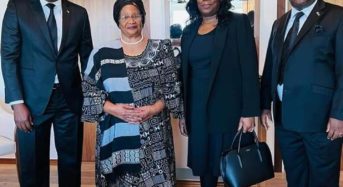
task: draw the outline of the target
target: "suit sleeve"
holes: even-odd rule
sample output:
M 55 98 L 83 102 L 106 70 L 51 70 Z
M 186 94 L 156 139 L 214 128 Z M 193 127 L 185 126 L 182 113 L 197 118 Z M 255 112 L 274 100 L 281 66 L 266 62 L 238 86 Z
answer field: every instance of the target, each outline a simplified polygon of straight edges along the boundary
M 335 68 L 336 86 L 336 90 L 335 90 L 333 99 L 332 103 L 331 114 L 330 116 L 337 119 L 342 120 L 343 120 L 343 51 L 343 21 L 342 17 L 341 17 L 339 26 L 336 34 L 335 47 L 335 60 L 336 58 L 335 64 Z
M 80 51 L 79 51 L 81 66 L 81 72 L 84 73 L 85 69 L 86 68 L 89 56 L 93 48 L 91 33 L 90 25 L 88 15 L 86 10 L 84 8 L 84 21 L 82 35 L 80 46 Z
M 257 54 L 255 42 L 253 34 L 248 17 L 244 15 L 243 19 L 238 29 L 238 46 L 241 69 L 242 83 L 243 103 L 242 117 L 252 117 L 260 115 L 260 103 L 258 73 L 258 69 L 257 67 L 258 63 L 257 58 Z
M 272 95 L 271 96 L 272 76 L 272 68 L 273 60 L 272 47 L 272 43 L 274 36 L 274 32 L 275 22 L 274 22 L 270 36 L 268 46 L 265 63 L 263 72 L 261 80 L 261 109 L 264 110 L 264 109 L 269 110 L 271 109 Z
M 14 101 L 23 100 L 23 94 L 19 74 L 19 65 L 21 50 L 21 37 L 20 30 L 18 22 L 17 12 L 14 0 L 10 0 L 4 16 L 3 23 L 2 31 L 1 56 L 1 62 L 2 70 L 5 86 L 5 102 L 10 103 Z

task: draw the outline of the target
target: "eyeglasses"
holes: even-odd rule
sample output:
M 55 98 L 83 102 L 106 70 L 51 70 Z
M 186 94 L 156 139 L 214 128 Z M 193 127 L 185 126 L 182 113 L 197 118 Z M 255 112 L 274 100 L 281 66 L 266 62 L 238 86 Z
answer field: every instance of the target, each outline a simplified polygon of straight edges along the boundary
M 128 16 L 130 15 L 126 15 L 122 16 L 119 18 L 120 20 L 125 22 L 129 20 L 130 18 L 136 21 L 141 20 L 142 16 L 140 15 L 134 15 Z

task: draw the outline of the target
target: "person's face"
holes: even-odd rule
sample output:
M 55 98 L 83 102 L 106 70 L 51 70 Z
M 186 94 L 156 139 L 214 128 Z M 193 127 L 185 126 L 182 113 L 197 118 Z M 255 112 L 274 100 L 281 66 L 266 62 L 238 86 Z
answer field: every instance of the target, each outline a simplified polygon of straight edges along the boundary
M 132 5 L 125 5 L 121 10 L 119 20 L 119 27 L 123 35 L 124 35 L 127 37 L 136 37 L 141 35 L 142 27 L 143 27 L 142 20 L 142 15 L 141 15 L 139 10 L 136 6 Z
M 198 9 L 202 17 L 207 17 L 216 15 L 219 9 L 220 3 L 221 0 L 197 0 Z
M 289 1 L 293 7 L 299 10 L 301 10 L 311 5 L 315 0 L 289 0 Z

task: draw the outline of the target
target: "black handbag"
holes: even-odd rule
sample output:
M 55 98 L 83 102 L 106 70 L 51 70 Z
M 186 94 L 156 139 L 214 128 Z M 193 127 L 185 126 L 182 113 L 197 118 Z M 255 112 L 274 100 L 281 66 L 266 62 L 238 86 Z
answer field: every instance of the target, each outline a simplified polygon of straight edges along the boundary
M 274 177 L 274 173 L 272 161 L 271 154 L 270 150 L 268 146 L 265 142 L 259 142 L 258 138 L 254 130 L 253 134 L 255 138 L 255 143 L 241 148 L 242 131 L 238 131 L 235 136 L 231 145 L 230 149 L 223 152 L 220 161 L 220 168 L 222 177 L 225 183 L 232 187 L 245 187 L 253 185 L 272 178 Z M 236 141 L 237 137 L 239 137 L 238 145 L 237 149 L 233 149 L 234 142 Z

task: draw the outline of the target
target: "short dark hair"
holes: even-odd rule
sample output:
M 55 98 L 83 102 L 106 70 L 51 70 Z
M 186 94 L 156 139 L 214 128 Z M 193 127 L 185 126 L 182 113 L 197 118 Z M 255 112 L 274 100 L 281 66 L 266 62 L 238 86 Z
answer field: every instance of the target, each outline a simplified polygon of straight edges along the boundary
M 219 0 L 220 2 L 219 9 L 217 13 L 217 16 L 219 24 L 228 19 L 231 13 L 230 12 L 231 6 L 232 8 L 231 0 Z M 202 18 L 200 11 L 198 9 L 197 0 L 189 0 L 189 1 L 186 6 L 186 9 L 190 17 L 190 22 L 193 22 L 197 20 L 201 20 Z
M 143 2 L 141 1 L 143 0 L 116 0 L 116 1 L 113 8 L 113 16 L 115 23 L 116 21 L 117 26 L 119 26 L 120 13 L 123 7 L 127 5 L 133 5 L 137 7 L 142 17 L 142 23 L 144 26 L 145 20 L 145 16 L 146 14 Z

